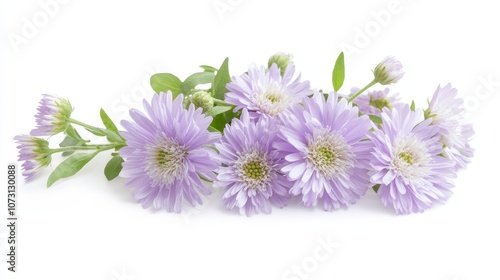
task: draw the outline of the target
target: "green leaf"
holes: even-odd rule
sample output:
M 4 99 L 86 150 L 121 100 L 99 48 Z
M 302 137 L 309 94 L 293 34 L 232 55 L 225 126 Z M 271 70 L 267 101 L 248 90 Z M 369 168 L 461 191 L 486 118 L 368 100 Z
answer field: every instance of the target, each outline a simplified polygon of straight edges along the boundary
M 59 145 L 60 147 L 75 146 L 81 146 L 87 142 L 88 142 L 88 140 L 84 140 L 74 128 L 74 127 L 70 125 L 66 128 L 65 132 L 66 136 L 63 140 Z M 74 151 L 66 151 L 62 153 L 62 156 L 65 157 L 70 155 L 74 153 Z
M 415 109 L 415 104 L 414 99 L 411 104 L 410 109 L 413 111 L 415 111 L 416 107 Z
M 206 129 L 210 132 L 220 132 L 218 133 L 222 132 L 217 129 L 211 126 L 210 126 Z
M 50 175 L 47 182 L 47 187 L 51 186 L 57 181 L 64 178 L 67 178 L 76 174 L 80 170 L 91 160 L 100 152 L 98 151 L 90 154 L 86 153 L 81 153 L 75 154 L 69 157 L 58 165 Z
M 187 78 L 186 79 L 180 86 L 180 88 L 181 92 L 187 94 L 198 85 L 203 84 L 207 84 L 212 83 L 215 76 L 214 73 L 210 72 L 199 72 L 193 74 Z
M 65 134 L 71 137 L 76 140 L 80 140 L 85 141 L 82 138 L 72 125 L 70 125 L 66 128 L 65 133 Z
M 344 82 L 345 76 L 344 53 L 342 52 L 341 52 L 336 60 L 332 75 L 332 81 L 333 87 L 336 92 L 339 91 L 342 86 Z
M 159 74 L 155 74 L 150 78 L 150 82 L 151 86 L 156 93 L 165 92 L 169 90 L 172 92 L 174 98 L 179 94 L 181 93 L 181 86 L 182 82 L 179 78 L 172 74 L 168 73 L 157 73 Z
M 59 144 L 60 147 L 75 146 L 79 146 L 85 142 L 83 142 L 79 141 L 70 136 L 66 136 L 63 141 Z M 74 153 L 74 151 L 66 151 L 62 153 L 62 156 L 68 156 Z
M 218 69 L 211 66 L 205 65 L 200 65 L 202 66 L 198 66 L 207 72 L 214 72 L 218 71 Z
M 97 136 L 106 137 L 110 142 L 119 143 L 124 142 L 124 139 L 117 133 L 113 131 L 105 129 L 97 128 L 86 127 L 85 129 L 91 133 Z
M 232 109 L 234 107 L 228 106 L 216 106 L 214 107 L 213 107 L 206 112 L 205 115 L 214 117 L 215 116 L 223 113 L 228 111 Z
M 212 122 L 210 126 L 220 132 L 222 132 L 223 131 L 225 126 L 227 123 L 227 121 L 223 114 L 219 114 L 214 117 Z
M 375 185 L 373 186 L 373 190 L 377 193 L 380 187 L 380 184 Z
M 382 124 L 382 120 L 381 117 L 374 115 L 369 115 L 370 120 L 375 123 L 378 124 Z
M 110 181 L 116 178 L 120 173 L 122 169 L 122 163 L 124 162 L 123 158 L 115 154 L 107 164 L 104 169 L 104 173 L 108 181 Z
M 101 108 L 100 112 L 100 116 L 102 121 L 108 132 L 105 132 L 105 136 L 107 136 L 108 141 L 112 142 L 116 142 L 116 140 L 119 140 L 119 142 L 123 142 L 124 140 L 119 133 L 118 129 L 111 119 L 109 117 L 105 111 Z M 119 139 L 115 137 L 119 135 Z M 113 133 L 113 135 L 110 134 Z
M 224 100 L 224 94 L 229 91 L 226 88 L 227 82 L 228 84 L 231 80 L 229 72 L 228 62 L 228 58 L 226 58 L 217 72 L 217 73 L 214 79 L 213 86 L 214 98 L 222 100 Z
M 100 111 L 100 116 L 103 123 L 106 128 L 107 129 L 112 131 L 116 133 L 119 133 L 119 131 L 115 124 L 113 122 L 109 117 L 102 107 Z

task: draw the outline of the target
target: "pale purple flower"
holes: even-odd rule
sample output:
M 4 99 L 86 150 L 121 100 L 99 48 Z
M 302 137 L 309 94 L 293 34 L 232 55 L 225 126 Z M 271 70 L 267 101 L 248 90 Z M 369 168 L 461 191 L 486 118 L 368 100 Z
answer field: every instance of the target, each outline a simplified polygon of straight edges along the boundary
M 236 106 L 235 112 L 243 108 L 247 108 L 252 119 L 258 118 L 262 115 L 267 115 L 273 117 L 279 114 L 285 110 L 291 105 L 299 102 L 306 96 L 312 93 L 308 81 L 300 82 L 300 75 L 294 79 L 294 67 L 290 65 L 281 77 L 280 70 L 276 64 L 272 64 L 268 70 L 263 67 L 257 68 L 255 65 L 251 66 L 247 73 L 237 77 L 233 77 L 231 82 L 227 86 L 228 91 L 225 96 L 225 101 Z
M 44 139 L 27 135 L 19 135 L 14 137 L 15 142 L 19 144 L 17 147 L 18 151 L 18 161 L 25 161 L 22 163 L 23 175 L 27 181 L 29 181 L 36 177 L 37 172 L 41 168 L 49 165 L 51 161 L 51 155 L 49 147 L 48 148 L 49 143 Z
M 240 119 L 235 119 L 224 130 L 224 135 L 219 143 L 214 144 L 220 153 L 214 158 L 223 165 L 218 170 L 217 180 L 212 184 L 216 188 L 223 188 L 222 200 L 228 209 L 239 208 L 240 213 L 249 216 L 261 212 L 268 214 L 271 213 L 271 202 L 279 208 L 286 206 L 289 196 L 288 192 L 291 184 L 279 169 L 282 159 L 271 145 L 277 140 L 276 131 L 276 119 L 263 116 L 255 122 L 249 119 L 248 111 L 244 108 Z
M 34 136 L 51 136 L 59 133 L 65 131 L 68 125 L 69 125 L 69 121 L 73 108 L 68 100 L 60 97 L 53 96 L 45 93 L 40 101 L 37 110 L 37 114 L 35 115 L 37 126 L 32 130 L 30 134 Z
M 440 141 L 444 146 L 444 155 L 449 158 L 453 159 L 456 163 L 456 168 L 459 169 L 465 168 L 473 155 L 474 149 L 470 147 L 469 143 L 474 133 L 472 125 L 463 123 L 465 112 L 463 99 L 457 97 L 457 90 L 448 83 L 444 88 L 438 87 L 429 103 L 429 108 L 425 111 L 426 118 L 432 118 L 432 124 L 439 128 Z
M 372 167 L 371 182 L 379 185 L 378 194 L 385 206 L 392 206 L 398 214 L 405 214 L 421 212 L 430 207 L 436 202 L 445 202 L 452 193 L 450 189 L 454 186 L 450 180 L 455 177 L 454 162 L 442 156 L 443 148 L 438 133 L 438 127 L 431 125 L 431 119 L 424 120 L 424 116 L 422 110 L 411 111 L 407 104 L 402 110 L 395 109 L 391 111 L 384 107 L 382 115 L 382 126 L 373 133 L 370 137 L 374 145 L 373 157 L 370 162 Z
M 387 108 L 391 110 L 394 108 L 402 108 L 404 105 L 404 103 L 400 102 L 400 98 L 398 93 L 393 94 L 389 94 L 389 87 L 383 90 L 379 90 L 371 91 L 356 98 L 354 102 L 358 107 L 360 112 L 363 114 L 373 115 L 380 116 L 383 108 Z M 352 93 L 357 93 L 358 89 L 353 88 Z
M 404 73 L 402 70 L 402 64 L 392 56 L 388 56 L 381 62 L 375 67 L 374 71 L 375 80 L 382 85 L 386 85 L 398 82 L 404 75 Z
M 202 180 L 215 180 L 214 170 L 220 165 L 211 158 L 216 154 L 214 150 L 206 146 L 213 144 L 219 137 L 219 133 L 211 133 L 206 130 L 213 119 L 202 114 L 202 108 L 197 109 L 191 104 L 187 110 L 183 108 L 183 94 L 178 96 L 172 101 L 172 94 L 170 91 L 154 95 L 150 103 L 143 101 L 145 114 L 135 109 L 130 109 L 130 115 L 133 121 L 121 121 L 122 126 L 127 130 L 120 134 L 125 138 L 127 145 L 118 152 L 125 161 L 121 175 L 127 178 L 126 187 L 131 188 L 133 197 L 146 208 L 151 207 L 158 209 L 163 208 L 170 212 L 180 212 L 183 200 L 188 201 L 193 207 L 196 203 L 203 204 L 199 194 L 207 195 L 211 193 Z
M 310 98 L 304 98 L 303 105 L 295 104 L 280 116 L 282 123 L 279 134 L 280 140 L 273 145 L 286 160 L 282 170 L 293 183 L 291 194 L 301 196 L 302 202 L 306 207 L 316 206 L 322 198 L 324 210 L 329 210 L 353 204 L 366 192 L 370 185 L 367 167 L 371 149 L 371 143 L 366 140 L 368 132 L 372 128 L 372 124 L 367 116 L 359 116 L 358 107 L 354 107 L 343 98 L 338 102 L 338 94 L 330 94 L 327 101 L 322 93 L 316 93 Z

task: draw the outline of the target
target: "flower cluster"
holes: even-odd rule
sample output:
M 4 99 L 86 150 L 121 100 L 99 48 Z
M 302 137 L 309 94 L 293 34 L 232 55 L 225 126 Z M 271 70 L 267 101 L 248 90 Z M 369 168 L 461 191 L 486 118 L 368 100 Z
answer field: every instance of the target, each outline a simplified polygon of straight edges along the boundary
M 131 120 L 121 121 L 124 131 L 119 131 L 105 112 L 100 110 L 104 128 L 94 127 L 71 118 L 72 107 L 68 100 L 48 95 L 43 96 L 36 117 L 37 127 L 28 135 L 15 136 L 26 179 L 32 180 L 40 168 L 48 166 L 54 153 L 61 152 L 66 156 L 76 151 L 91 151 L 71 155 L 59 165 L 49 177 L 48 186 L 77 172 L 99 152 L 114 150 L 104 172 L 109 181 L 119 175 L 127 179 L 124 187 L 131 188 L 133 197 L 146 208 L 164 209 L 170 212 L 181 212 L 183 201 L 193 205 L 202 204 L 202 195 L 210 195 L 212 187 L 222 190 L 221 201 L 228 210 L 237 209 L 241 214 L 249 216 L 259 213 L 271 213 L 273 207 L 284 208 L 291 197 L 297 197 L 304 207 L 320 207 L 327 211 L 346 207 L 355 203 L 370 189 L 376 192 L 385 206 L 392 207 L 398 215 L 421 212 L 438 202 L 443 203 L 450 197 L 457 171 L 465 168 L 474 154 L 470 142 L 474 133 L 471 124 L 463 124 L 464 114 L 463 101 L 457 97 L 457 90 L 450 85 L 438 88 L 424 110 L 402 103 L 400 94 L 393 94 L 388 87 L 369 91 L 374 84 L 389 85 L 398 82 L 404 75 L 401 63 L 392 57 L 388 57 L 375 67 L 373 80 L 361 89 L 354 88 L 349 96 L 338 92 L 344 81 L 344 65 L 340 55 L 333 73 L 334 92 L 328 93 L 314 88 L 298 74 L 290 55 L 279 53 L 269 59 L 267 67 L 253 65 L 242 75 L 230 77 L 227 58 L 220 67 L 202 66 L 204 71 L 193 74 L 183 82 L 171 73 L 155 74 L 150 81 L 156 93 L 150 101 L 144 100 L 143 110 L 130 109 Z M 109 143 L 96 145 L 80 136 L 74 126 L 79 126 L 98 136 L 106 137 Z M 63 132 L 66 138 L 57 149 L 50 148 L 47 140 L 35 136 L 51 136 Z M 211 84 L 211 88 L 201 88 L 206 84 Z

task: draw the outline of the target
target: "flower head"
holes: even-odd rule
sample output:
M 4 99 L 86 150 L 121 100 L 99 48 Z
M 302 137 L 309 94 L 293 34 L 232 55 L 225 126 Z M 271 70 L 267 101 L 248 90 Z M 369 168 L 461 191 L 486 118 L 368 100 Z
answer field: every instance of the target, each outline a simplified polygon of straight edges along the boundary
M 36 175 L 37 171 L 41 168 L 49 165 L 51 161 L 51 155 L 49 147 L 49 143 L 43 139 L 26 135 L 19 135 L 14 137 L 14 139 L 18 144 L 17 149 L 19 150 L 18 155 L 18 161 L 24 161 L 22 165 L 23 172 L 23 176 L 25 176 L 27 181 L 32 180 Z
M 414 212 L 421 212 L 432 206 L 435 201 L 444 202 L 451 194 L 450 190 L 453 186 L 451 180 L 455 175 L 454 168 L 454 162 L 442 156 L 443 148 L 439 140 L 438 127 L 430 125 L 431 120 L 424 120 L 422 110 L 411 111 L 407 104 L 402 110 L 391 110 L 384 108 L 382 114 L 383 123 L 381 129 L 377 129 L 370 137 L 374 144 L 373 156 L 370 163 L 374 171 L 371 177 L 372 184 L 379 184 L 378 195 L 385 206 L 392 205 L 397 214 L 408 214 Z
M 464 168 L 469 163 L 474 151 L 470 146 L 469 142 L 474 134 L 472 125 L 463 123 L 465 111 L 462 98 L 457 98 L 457 90 L 448 83 L 444 88 L 438 87 L 429 103 L 429 107 L 425 113 L 425 118 L 432 118 L 432 124 L 439 128 L 438 133 L 440 137 L 440 141 L 444 147 L 444 156 L 455 160 L 457 169 Z
M 276 64 L 272 64 L 268 71 L 263 67 L 257 68 L 256 66 L 252 66 L 247 73 L 237 77 L 233 77 L 231 82 L 227 86 L 228 91 L 225 101 L 236 106 L 235 111 L 239 110 L 243 108 L 247 108 L 251 119 L 260 117 L 260 115 L 267 115 L 273 117 L 279 114 L 285 110 L 291 105 L 299 102 L 306 96 L 311 93 L 309 82 L 300 82 L 300 74 L 294 81 L 294 67 L 288 67 L 282 77 L 280 74 L 280 70 Z
M 121 133 L 126 140 L 127 146 L 122 148 L 119 152 L 124 159 L 123 168 L 121 175 L 127 178 L 126 187 L 133 189 L 132 193 L 135 199 L 146 208 L 152 206 L 156 209 L 164 208 L 170 212 L 180 212 L 183 199 L 193 205 L 202 203 L 199 193 L 206 195 L 211 193 L 200 178 L 214 180 L 216 175 L 212 172 L 220 165 L 211 159 L 215 152 L 207 146 L 213 144 L 219 137 L 219 133 L 211 133 L 206 131 L 213 118 L 204 116 L 201 109 L 197 109 L 191 104 L 187 110 L 183 108 L 183 95 L 179 95 L 176 99 L 172 101 L 172 92 L 154 95 L 150 104 L 144 99 L 144 106 L 145 114 L 135 109 L 130 109 L 130 115 L 133 121 L 122 121 L 122 125 L 127 130 Z
M 43 98 L 40 100 L 36 115 L 35 116 L 37 125 L 35 129 L 32 130 L 30 134 L 34 136 L 49 136 L 57 134 L 64 131 L 68 126 L 70 117 L 73 110 L 73 108 L 68 100 L 63 98 L 52 96 L 53 95 L 44 94 Z
M 367 162 L 370 155 L 371 143 L 365 140 L 366 136 L 372 125 L 368 117 L 358 115 L 358 109 L 342 98 L 339 102 L 337 94 L 331 94 L 326 101 L 323 94 L 317 93 L 311 98 L 304 98 L 303 105 L 295 104 L 280 117 L 282 123 L 279 134 L 280 140 L 274 144 L 286 161 L 282 170 L 293 183 L 291 191 L 292 195 L 301 195 L 303 204 L 308 207 L 317 205 L 319 200 L 323 199 L 323 209 L 328 210 L 355 203 L 366 191 L 370 187 L 367 166 Z
M 368 92 L 367 94 L 361 95 L 355 100 L 356 105 L 358 105 L 359 111 L 363 114 L 373 115 L 380 116 L 383 108 L 387 108 L 391 110 L 394 108 L 401 108 L 405 103 L 400 102 L 399 94 L 389 95 L 389 88 L 384 89 L 386 90 L 380 91 L 379 90 Z M 354 92 L 357 92 L 357 89 L 353 89 Z
M 387 57 L 375 67 L 374 72 L 375 80 L 382 85 L 386 85 L 398 82 L 404 75 L 404 73 L 402 70 L 402 64 L 392 56 Z
M 251 121 L 246 109 L 244 108 L 240 119 L 234 119 L 231 124 L 224 129 L 224 135 L 219 143 L 214 144 L 220 153 L 215 159 L 223 164 L 218 171 L 217 179 L 214 183 L 215 188 L 224 188 L 222 199 L 229 210 L 237 206 L 241 214 L 249 216 L 258 212 L 271 213 L 271 202 L 281 208 L 285 206 L 289 197 L 288 192 L 290 183 L 279 169 L 282 159 L 278 156 L 278 152 L 272 147 L 272 143 L 277 140 L 276 133 L 275 119 L 264 116 L 255 122 Z
M 288 66 L 293 67 L 292 56 L 291 54 L 287 54 L 282 52 L 279 52 L 269 58 L 268 63 L 268 68 L 272 68 L 270 67 L 274 64 L 276 64 L 280 70 L 280 74 L 283 76 Z

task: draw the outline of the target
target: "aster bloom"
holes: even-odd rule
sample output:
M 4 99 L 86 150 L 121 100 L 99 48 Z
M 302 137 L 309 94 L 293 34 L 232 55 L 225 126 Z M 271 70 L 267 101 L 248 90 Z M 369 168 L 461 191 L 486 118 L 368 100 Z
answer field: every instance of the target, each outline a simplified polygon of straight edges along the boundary
M 38 171 L 41 168 L 49 165 L 51 161 L 51 155 L 49 147 L 49 143 L 45 140 L 40 138 L 34 137 L 27 135 L 19 135 L 14 137 L 14 139 L 18 144 L 17 149 L 19 150 L 18 155 L 18 161 L 25 161 L 22 163 L 23 175 L 26 179 L 26 181 L 30 181 L 35 178 Z
M 240 119 L 235 119 L 224 130 L 224 135 L 219 143 L 214 144 L 220 153 L 214 159 L 222 163 L 218 171 L 217 179 L 214 183 L 214 188 L 223 188 L 222 200 L 228 209 L 238 207 L 241 214 L 249 216 L 261 212 L 268 214 L 271 213 L 271 202 L 279 208 L 286 206 L 289 196 L 288 191 L 291 184 L 280 171 L 279 166 L 282 159 L 278 156 L 278 152 L 272 147 L 272 143 L 277 140 L 276 133 L 276 120 L 264 116 L 255 122 L 250 120 L 248 111 L 244 108 Z
M 404 73 L 402 70 L 402 64 L 392 56 L 388 56 L 381 62 L 375 67 L 374 71 L 375 81 L 383 85 L 386 85 L 398 82 L 404 75 Z
M 358 107 L 360 112 L 363 114 L 373 115 L 380 116 L 383 108 L 387 108 L 391 110 L 394 108 L 400 108 L 405 105 L 400 100 L 399 94 L 389 94 L 389 88 L 387 88 L 382 91 L 378 90 L 368 92 L 364 95 L 360 95 L 355 101 L 355 102 Z M 353 89 L 353 92 L 357 92 L 357 89 Z
M 312 93 L 308 81 L 300 82 L 300 75 L 294 80 L 294 66 L 287 67 L 282 77 L 280 73 L 280 69 L 276 64 L 272 64 L 268 71 L 263 67 L 258 68 L 255 66 L 250 67 L 249 72 L 237 77 L 233 77 L 231 82 L 226 86 L 229 91 L 225 96 L 225 101 L 236 106 L 235 112 L 243 108 L 247 108 L 251 119 L 260 117 L 260 115 L 267 115 L 273 117 L 281 113 L 291 105 L 299 102 L 306 96 Z
M 455 161 L 457 169 L 465 168 L 470 159 L 473 155 L 473 150 L 469 143 L 474 133 L 472 126 L 468 124 L 463 124 L 465 111 L 462 98 L 457 98 L 457 90 L 448 83 L 444 88 L 438 87 L 429 103 L 429 107 L 425 113 L 426 118 L 432 118 L 432 124 L 439 128 L 440 141 L 444 146 L 444 154 Z
M 303 105 L 295 104 L 280 117 L 283 123 L 280 127 L 280 140 L 273 145 L 286 160 L 281 170 L 286 174 L 288 179 L 294 183 L 290 191 L 292 195 L 302 196 L 302 203 L 307 207 L 316 206 L 319 200 L 323 199 L 323 209 L 328 210 L 353 204 L 363 195 L 370 186 L 367 167 L 371 148 L 371 142 L 365 140 L 368 131 L 372 128 L 372 124 L 367 116 L 359 116 L 357 107 L 354 107 L 343 98 L 338 102 L 338 94 L 330 94 L 327 101 L 322 93 L 315 93 L 312 98 L 304 98 Z
M 214 150 L 206 146 L 213 144 L 219 137 L 219 133 L 211 133 L 206 130 L 213 119 L 202 114 L 202 108 L 196 109 L 192 103 L 187 110 L 183 108 L 183 95 L 178 96 L 172 101 L 172 92 L 154 95 L 150 103 L 143 101 L 145 114 L 135 109 L 130 109 L 130 115 L 133 121 L 121 121 L 122 126 L 127 130 L 121 133 L 128 145 L 119 151 L 120 156 L 124 158 L 123 168 L 121 175 L 127 178 L 126 187 L 131 188 L 133 197 L 142 204 L 144 208 L 153 207 L 157 209 L 163 208 L 170 212 L 181 212 L 181 208 L 183 199 L 192 205 L 203 203 L 198 193 L 206 195 L 211 193 L 199 177 L 209 180 L 214 180 L 216 175 L 212 172 L 220 165 L 211 159 L 215 154 Z
M 37 109 L 37 113 L 35 116 L 37 125 L 35 129 L 32 130 L 30 134 L 34 136 L 51 136 L 59 133 L 65 131 L 69 123 L 69 121 L 73 108 L 68 100 L 63 98 L 58 97 L 47 94 L 44 94 L 42 99 L 40 100 L 39 105 Z
M 424 116 L 422 110 L 411 111 L 407 104 L 403 109 L 391 111 L 384 107 L 381 117 L 383 121 L 381 129 L 377 129 L 370 137 L 374 144 L 373 156 L 370 161 L 373 171 L 370 182 L 380 185 L 377 193 L 385 206 L 393 206 L 397 214 L 408 214 L 414 212 L 421 212 L 432 206 L 434 202 L 444 202 L 451 194 L 450 190 L 453 186 L 450 180 L 455 177 L 454 162 L 442 156 L 443 150 L 438 133 L 438 127 L 431 125 L 431 119 L 424 120 Z

